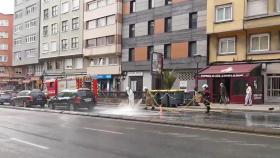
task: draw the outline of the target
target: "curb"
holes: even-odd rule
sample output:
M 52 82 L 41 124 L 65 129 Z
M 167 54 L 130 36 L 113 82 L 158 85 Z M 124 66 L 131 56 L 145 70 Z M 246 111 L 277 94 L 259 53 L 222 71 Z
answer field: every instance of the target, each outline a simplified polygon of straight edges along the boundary
M 115 119 L 129 121 L 145 122 L 165 125 L 169 125 L 185 127 L 208 129 L 227 131 L 231 131 L 245 133 L 250 133 L 268 135 L 280 136 L 280 130 L 278 129 L 254 127 L 249 127 L 234 125 L 211 124 L 192 123 L 188 122 L 179 121 L 163 120 L 154 118 L 148 119 L 150 118 L 145 118 L 130 116 L 111 115 L 105 114 L 97 114 L 84 112 L 80 112 L 66 111 L 60 110 L 42 109 L 30 108 L 18 107 L 4 106 L 0 106 L 0 108 L 11 109 L 30 111 L 39 112 L 53 113 L 60 114 L 76 115 L 83 116 L 100 118 Z

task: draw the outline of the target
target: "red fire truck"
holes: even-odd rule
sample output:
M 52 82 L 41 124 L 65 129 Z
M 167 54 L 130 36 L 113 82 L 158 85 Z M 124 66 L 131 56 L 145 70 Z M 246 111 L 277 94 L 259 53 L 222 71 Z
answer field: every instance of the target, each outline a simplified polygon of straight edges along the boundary
M 48 97 L 52 97 L 57 95 L 57 94 L 63 90 L 67 89 L 71 89 L 88 88 L 92 90 L 96 97 L 98 94 L 98 83 L 96 79 L 93 79 L 90 77 L 83 76 L 85 77 L 66 78 L 56 79 L 52 79 L 44 81 L 45 92 L 47 93 Z

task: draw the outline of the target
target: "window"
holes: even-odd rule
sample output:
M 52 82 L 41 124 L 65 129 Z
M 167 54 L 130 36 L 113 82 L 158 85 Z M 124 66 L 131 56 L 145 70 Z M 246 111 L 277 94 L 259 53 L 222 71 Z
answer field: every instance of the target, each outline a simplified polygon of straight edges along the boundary
M 148 21 L 148 35 L 153 35 L 154 33 L 154 20 L 150 20 L 152 21 Z
M 51 52 L 53 52 L 57 51 L 57 42 L 56 41 L 52 41 L 51 44 Z
M 9 21 L 7 20 L 0 20 L 0 26 L 8 26 L 9 25 Z
M 219 54 L 230 54 L 235 53 L 235 37 L 231 37 L 229 38 L 223 38 L 219 39 Z
M 22 38 L 16 38 L 18 39 L 14 39 L 14 45 L 17 46 L 22 44 Z
M 97 45 L 97 41 L 95 37 L 94 39 L 90 39 L 86 40 L 86 47 L 92 47 Z
M 0 67 L 0 74 L 3 73 L 5 73 L 5 67 Z
M 36 20 L 34 19 L 35 20 L 27 21 L 25 24 L 25 28 L 28 29 L 34 28 L 36 25 Z
M 131 0 L 130 3 L 130 13 L 134 13 L 136 10 L 136 1 L 135 0 Z
M 17 74 L 19 75 L 22 74 L 22 68 L 15 68 L 16 75 Z M 26 93 L 26 95 L 27 95 L 27 94 Z
M 49 18 L 49 11 L 50 10 L 46 9 L 42 12 L 44 12 L 44 18 L 45 20 Z
M 165 0 L 165 5 L 169 5 L 172 4 L 172 0 Z
M 148 0 L 148 8 L 150 9 L 154 8 L 154 5 L 155 1 L 153 0 Z
M 165 19 L 165 32 L 171 32 L 172 30 L 172 18 L 170 17 L 166 18 Z
M 72 0 L 72 10 L 76 10 L 79 9 L 80 5 L 80 0 Z
M 97 46 L 105 46 L 106 44 L 106 37 L 99 37 L 101 38 L 97 38 Z
M 35 49 L 29 49 L 31 50 L 27 50 L 25 51 L 27 58 L 30 58 L 35 57 Z
M 58 6 L 53 6 L 52 9 L 52 17 L 54 17 L 58 15 Z
M 276 0 L 276 8 L 277 12 L 280 12 L 280 0 Z
M 115 0 L 107 0 L 107 5 L 115 3 Z
M 105 19 L 107 19 L 107 25 L 110 25 L 115 24 L 115 15 L 110 15 L 112 16 L 109 16 Z
M 55 23 L 51 25 L 52 29 L 52 33 L 53 35 L 58 33 L 58 25 L 59 24 Z
M 87 21 L 86 24 L 86 29 L 91 29 L 96 28 L 96 20 L 89 20 L 91 21 Z
M 189 44 L 189 56 L 194 57 L 197 53 L 197 42 L 195 41 L 190 41 Z
M 83 69 L 83 58 L 76 58 L 75 61 L 75 68 L 78 69 Z
M 100 60 L 98 62 L 100 66 L 102 66 L 106 64 L 106 62 L 105 58 L 101 58 L 97 59 Z
M 68 20 L 64 21 L 62 21 L 62 32 L 66 32 L 68 29 Z
M 36 35 L 29 35 L 31 36 L 26 36 L 25 39 L 26 44 L 27 43 L 31 43 L 36 42 Z
M 109 57 L 109 65 L 117 65 L 118 63 L 118 58 L 116 57 Z
M 78 18 L 73 18 L 72 21 L 72 30 L 76 30 L 79 29 L 79 18 L 77 17 Z
M 65 13 L 69 12 L 69 2 L 66 2 L 62 3 L 61 13 L 63 13 L 61 14 Z
M 0 55 L 0 62 L 7 62 L 8 61 L 8 57 L 5 55 Z
M 8 50 L 8 44 L 0 44 L 0 50 Z
M 190 13 L 189 18 L 189 28 L 194 29 L 198 28 L 197 27 L 197 21 L 198 15 L 197 17 L 197 12 L 192 12 L 194 13 Z
M 43 26 L 43 36 L 47 36 L 48 34 L 48 26 Z
M 47 70 L 52 70 L 53 69 L 53 65 L 52 61 L 47 61 Z
M 115 36 L 111 35 L 113 36 L 107 36 L 107 45 L 111 45 L 114 44 L 115 40 Z
M 21 18 L 23 16 L 23 12 L 24 11 L 20 10 L 16 12 L 15 13 L 15 19 Z
M 20 4 L 22 4 L 23 0 L 15 0 L 15 4 L 16 6 Z
M 26 8 L 26 15 L 28 15 L 35 12 L 36 6 L 36 4 L 34 4 Z
M 106 0 L 97 0 L 97 4 L 99 8 L 102 7 L 106 6 Z
M 62 68 L 61 65 L 62 61 L 60 60 L 56 60 L 55 63 L 55 69 L 57 69 L 58 70 Z
M 68 46 L 68 40 L 67 39 L 63 39 L 61 43 L 62 43 L 61 48 L 63 50 L 67 50 Z
M 73 63 L 72 59 L 65 59 L 65 68 L 68 69 L 72 69 Z
M 34 66 L 30 65 L 27 67 L 27 70 L 28 74 L 33 74 L 34 72 Z
M 252 35 L 250 41 L 251 41 L 250 44 L 250 49 L 252 52 L 263 51 L 268 51 L 270 48 L 270 35 L 268 34 L 259 34 L 255 35 Z
M 8 33 L 6 32 L 0 32 L 0 38 L 8 38 Z
M 21 60 L 21 52 L 19 50 L 18 52 L 14 52 L 14 56 L 16 60 Z
M 232 20 L 232 4 L 227 4 L 229 5 L 225 5 L 217 6 L 216 9 L 216 22 L 221 22 L 228 21 Z
M 43 53 L 47 53 L 49 51 L 49 47 L 48 43 L 44 43 L 42 44 L 43 52 Z
M 104 18 L 97 19 L 97 26 L 100 27 L 106 26 L 106 17 L 102 17 Z
M 135 49 L 134 48 L 130 48 L 128 54 L 129 52 L 128 57 L 129 55 L 129 60 L 128 58 L 129 62 L 136 60 L 135 59 Z
M 170 59 L 171 57 L 171 44 L 165 44 L 164 47 L 164 59 Z
M 149 61 L 151 57 L 151 55 L 154 51 L 154 47 L 152 46 L 148 46 L 147 51 L 147 60 Z
M 247 16 L 252 16 L 266 14 L 268 13 L 268 0 L 248 0 L 247 3 L 248 1 L 247 6 Z
M 22 31 L 23 27 L 22 28 L 22 24 L 18 24 L 20 25 L 16 25 L 15 28 L 15 33 Z
M 130 26 L 129 24 L 129 37 L 131 38 L 135 37 L 135 24 L 131 24 Z
M 95 0 L 93 1 L 87 2 L 86 5 L 88 11 L 93 10 L 97 8 L 97 0 Z
M 78 48 L 78 37 L 75 37 L 71 39 L 71 48 L 73 49 L 74 48 Z

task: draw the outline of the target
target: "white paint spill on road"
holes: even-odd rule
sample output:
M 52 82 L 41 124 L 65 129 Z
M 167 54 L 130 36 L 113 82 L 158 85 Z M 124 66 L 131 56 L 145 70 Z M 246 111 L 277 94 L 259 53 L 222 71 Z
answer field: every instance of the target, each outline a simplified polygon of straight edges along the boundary
M 28 145 L 42 149 L 46 149 L 44 150 L 50 149 L 48 147 L 36 144 L 30 142 L 15 138 L 10 138 L 10 140 L 24 144 Z
M 86 127 L 82 129 L 88 130 L 100 132 L 107 133 L 115 134 L 119 134 L 120 135 L 125 133 L 123 133 L 115 131 L 105 130 L 101 129 L 87 128 Z

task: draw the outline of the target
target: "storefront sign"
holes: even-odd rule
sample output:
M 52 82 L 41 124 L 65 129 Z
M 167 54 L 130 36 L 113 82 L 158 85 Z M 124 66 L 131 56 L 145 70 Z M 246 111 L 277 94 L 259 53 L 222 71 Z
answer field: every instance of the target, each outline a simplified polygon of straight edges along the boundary
M 152 53 L 151 66 L 151 73 L 154 74 L 160 74 L 162 73 L 163 65 L 163 55 L 160 53 L 154 52 Z
M 255 100 L 261 100 L 262 98 L 262 94 L 253 94 L 254 101 Z
M 143 76 L 143 72 L 129 72 L 128 71 L 127 76 Z
M 226 77 L 242 77 L 245 75 L 243 74 L 214 74 L 204 75 L 204 74 L 199 77 L 206 78 L 212 78 L 217 77 L 215 78 Z
M 112 79 L 112 75 L 98 75 L 97 74 L 96 79 Z

